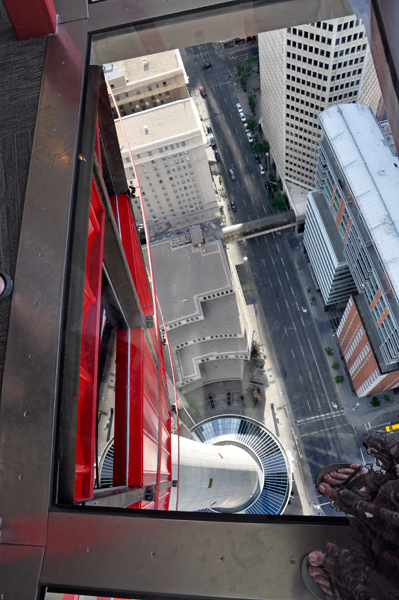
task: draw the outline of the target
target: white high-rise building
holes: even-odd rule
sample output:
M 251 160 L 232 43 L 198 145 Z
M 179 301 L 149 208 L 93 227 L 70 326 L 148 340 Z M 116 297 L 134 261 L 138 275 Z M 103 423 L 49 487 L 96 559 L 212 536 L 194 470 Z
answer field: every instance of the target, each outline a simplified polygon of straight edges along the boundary
M 317 145 L 321 132 L 317 119 L 318 114 L 330 106 L 339 103 L 356 102 L 369 105 L 376 114 L 381 93 L 363 23 L 354 16 L 346 17 L 259 34 L 259 48 L 262 100 L 262 127 L 270 146 L 271 159 L 275 162 L 278 172 L 291 199 L 298 187 L 307 190 L 314 189 L 314 181 Z
M 150 233 L 156 233 L 168 227 L 180 229 L 215 218 L 219 211 L 206 153 L 207 140 L 193 99 L 189 98 L 123 117 L 123 121 L 136 167 L 145 207 L 147 223 L 150 227 Z M 134 172 L 124 134 L 119 119 L 116 124 L 127 181 L 136 188 L 138 184 L 134 176 Z M 137 197 L 132 203 L 137 223 L 143 222 L 140 205 Z

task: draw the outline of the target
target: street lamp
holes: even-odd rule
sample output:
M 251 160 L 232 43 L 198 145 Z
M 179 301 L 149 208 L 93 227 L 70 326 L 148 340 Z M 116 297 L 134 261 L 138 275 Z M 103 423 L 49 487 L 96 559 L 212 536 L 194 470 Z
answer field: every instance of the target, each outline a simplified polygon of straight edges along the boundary
M 270 168 L 269 165 L 269 152 L 265 152 L 267 153 L 265 154 L 267 159 L 267 172 L 269 173 Z

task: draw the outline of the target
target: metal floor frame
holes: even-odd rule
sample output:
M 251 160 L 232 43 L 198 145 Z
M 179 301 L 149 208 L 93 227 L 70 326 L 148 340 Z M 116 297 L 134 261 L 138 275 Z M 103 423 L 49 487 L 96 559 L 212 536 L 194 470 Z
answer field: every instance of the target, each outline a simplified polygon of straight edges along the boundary
M 397 147 L 399 143 L 398 25 L 399 6 L 388 0 L 278 0 L 233 1 L 191 0 L 183 4 L 177 0 L 108 0 L 87 5 L 86 0 L 56 1 L 60 31 L 48 39 L 19 246 L 0 411 L 0 598 L 24 600 L 42 597 L 47 586 L 52 590 L 136 598 L 305 599 L 310 597 L 302 582 L 299 568 L 302 557 L 328 540 L 347 543 L 347 519 L 150 512 L 68 504 L 68 478 L 64 480 L 58 457 L 68 455 L 68 449 L 60 443 L 60 404 L 73 405 L 73 377 L 69 389 L 64 375 L 76 371 L 76 350 L 79 346 L 79 316 L 74 327 L 66 320 L 71 318 L 71 282 L 81 283 L 79 239 L 84 239 L 85 216 L 77 199 L 85 197 L 93 168 L 93 126 L 87 109 L 96 92 L 96 65 L 151 53 L 186 46 L 358 13 L 364 20 Z M 73 437 L 73 419 L 65 418 L 61 427 Z M 64 360 L 66 347 L 70 349 L 67 366 Z M 75 337 L 66 337 L 66 331 L 75 331 Z

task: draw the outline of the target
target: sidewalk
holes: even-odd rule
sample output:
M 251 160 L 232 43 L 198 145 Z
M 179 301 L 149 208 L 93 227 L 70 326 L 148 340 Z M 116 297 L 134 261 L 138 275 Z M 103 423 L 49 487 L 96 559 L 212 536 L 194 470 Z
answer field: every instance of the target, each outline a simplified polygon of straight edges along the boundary
M 343 375 L 345 379 L 343 383 L 335 385 L 341 401 L 343 410 L 350 421 L 353 425 L 362 424 L 380 414 L 392 410 L 392 406 L 395 401 L 393 392 L 387 392 L 393 402 L 388 404 L 384 399 L 385 392 L 376 395 L 381 401 L 381 405 L 378 409 L 370 405 L 371 397 L 359 398 L 351 389 L 344 361 L 340 356 L 341 350 L 335 333 L 329 320 L 340 317 L 343 311 L 331 310 L 325 312 L 323 300 L 320 292 L 316 292 L 315 285 L 309 270 L 309 259 L 304 253 L 302 245 L 294 234 L 289 234 L 291 251 L 298 268 L 298 273 L 308 300 L 306 308 L 312 313 L 324 348 L 331 347 L 333 355 L 327 357 L 330 366 L 335 362 L 340 363 L 339 371 L 332 370 L 332 376 Z M 317 300 L 316 305 L 311 304 L 310 299 L 313 295 Z M 307 292 L 310 287 L 312 292 Z M 300 269 L 297 263 L 301 264 Z

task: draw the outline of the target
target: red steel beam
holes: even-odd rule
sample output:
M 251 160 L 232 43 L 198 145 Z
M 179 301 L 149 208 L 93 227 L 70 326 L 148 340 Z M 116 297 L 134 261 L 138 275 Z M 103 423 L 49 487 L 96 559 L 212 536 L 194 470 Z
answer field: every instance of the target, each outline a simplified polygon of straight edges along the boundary
M 6 9 L 13 27 L 17 36 L 18 40 L 24 40 L 50 34 L 55 34 L 57 27 L 57 16 L 55 7 L 52 0 L 2 0 Z

